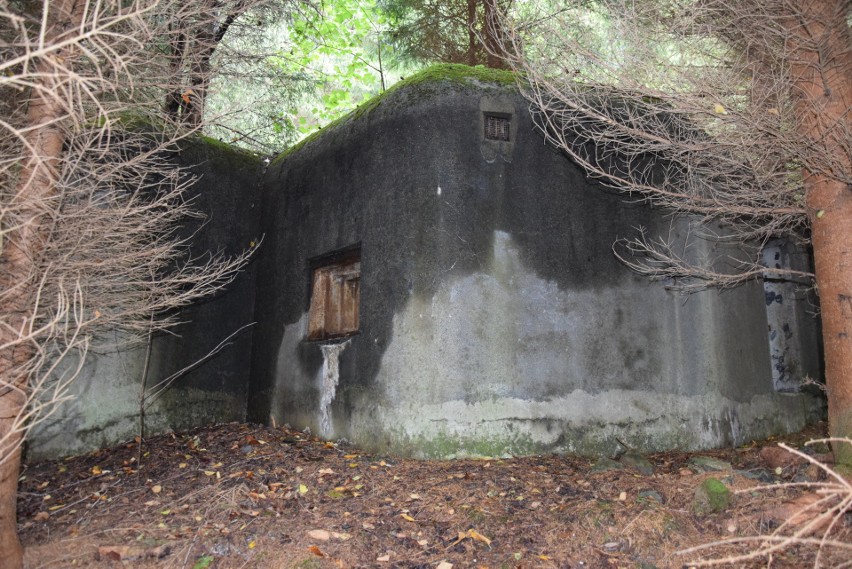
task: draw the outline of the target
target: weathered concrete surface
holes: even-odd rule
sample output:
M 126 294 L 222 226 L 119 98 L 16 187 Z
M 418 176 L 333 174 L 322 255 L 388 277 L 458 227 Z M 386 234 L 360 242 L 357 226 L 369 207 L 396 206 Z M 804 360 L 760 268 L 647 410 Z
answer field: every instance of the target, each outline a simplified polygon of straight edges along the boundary
M 186 226 L 187 234 L 198 230 L 193 251 L 238 253 L 263 236 L 260 256 L 226 293 L 186 310 L 176 336 L 163 336 L 156 341 L 149 384 L 198 359 L 230 333 L 255 319 L 258 325 L 239 336 L 227 350 L 181 379 L 147 414 L 148 433 L 245 418 L 309 428 L 323 436 L 348 438 L 366 447 L 424 457 L 565 452 L 611 454 L 622 442 L 640 450 L 713 447 L 801 427 L 818 408 L 806 394 L 782 393 L 803 375 L 818 376 L 815 324 L 801 304 L 784 304 L 786 312 L 767 315 L 767 297 L 760 282 L 720 294 L 714 290 L 684 298 L 631 272 L 614 258 L 610 246 L 639 227 L 682 243 L 694 231 L 653 211 L 596 187 L 566 158 L 543 145 L 521 98 L 502 74 L 456 66 L 418 76 L 274 161 L 260 187 L 260 162 L 217 143 L 195 141 L 178 158 L 200 175 L 195 206 L 209 215 L 203 227 Z M 130 439 L 138 433 L 138 396 L 145 349 L 115 348 L 116 338 L 108 338 L 87 361 L 74 390 L 80 395 L 31 433 L 29 459 L 72 454 Z M 360 333 L 332 342 L 307 342 L 311 259 L 354 246 L 360 246 Z M 511 116 L 510 141 L 484 140 L 485 115 Z M 685 250 L 696 258 L 720 256 L 719 245 L 694 239 Z M 781 345 L 767 337 L 768 325 L 792 330 Z M 772 365 L 782 362 L 785 376 L 773 384 Z
M 145 355 L 144 347 L 129 348 L 119 337 L 103 338 L 90 354 L 72 388 L 74 399 L 60 406 L 55 414 L 33 428 L 27 442 L 27 459 L 31 460 L 76 454 L 131 439 L 139 433 L 139 392 Z M 195 209 L 207 217 L 183 227 L 184 235 L 194 234 L 191 254 L 200 257 L 206 252 L 236 254 L 249 248 L 251 241 L 260 237 L 257 229 L 259 206 L 256 196 L 262 165 L 258 158 L 206 139 L 196 139 L 186 143 L 175 158 L 177 165 L 190 168 L 191 173 L 200 178 L 190 191 Z M 182 378 L 146 412 L 146 432 L 150 434 L 219 422 L 244 420 L 250 367 L 252 329 L 235 338 L 230 347 Z M 173 330 L 174 334 L 158 337 L 155 341 L 148 381 L 150 385 L 201 358 L 223 339 L 245 324 L 252 322 L 254 298 L 254 273 L 251 265 L 224 293 L 181 312 L 181 324 Z
M 773 389 L 763 288 L 757 283 L 722 293 L 711 291 L 684 298 L 632 273 L 612 256 L 611 243 L 642 225 L 651 234 L 686 239 L 686 221 L 673 221 L 639 204 L 628 204 L 588 182 L 577 167 L 542 144 L 520 95 L 474 70 L 468 79 L 454 67 L 448 79 L 415 80 L 274 162 L 264 181 L 263 224 L 268 245 L 258 268 L 258 299 L 249 418 L 305 427 L 373 448 L 421 456 L 495 455 L 555 451 L 595 454 L 611 452 L 621 441 L 640 450 L 711 447 L 801 427 L 815 407 L 809 396 L 779 394 Z M 322 343 L 306 342 L 310 284 L 309 259 L 358 244 L 361 248 L 361 327 L 338 354 L 337 377 L 329 383 Z M 483 112 L 513 116 L 510 142 L 483 139 Z M 712 256 L 717 245 L 697 241 L 690 244 L 691 255 Z M 816 332 L 804 322 L 802 338 Z M 333 399 L 322 387 L 336 384 Z
M 818 302 L 812 283 L 800 278 L 800 282 L 780 280 L 775 274 L 768 273 L 763 283 L 768 324 L 768 337 L 774 386 L 777 391 L 800 391 L 802 377 L 819 369 L 821 348 L 819 335 L 808 332 L 818 313 Z M 807 250 L 782 239 L 776 239 L 769 242 L 762 250 L 762 263 L 770 269 L 789 269 L 805 272 L 813 272 L 811 260 Z

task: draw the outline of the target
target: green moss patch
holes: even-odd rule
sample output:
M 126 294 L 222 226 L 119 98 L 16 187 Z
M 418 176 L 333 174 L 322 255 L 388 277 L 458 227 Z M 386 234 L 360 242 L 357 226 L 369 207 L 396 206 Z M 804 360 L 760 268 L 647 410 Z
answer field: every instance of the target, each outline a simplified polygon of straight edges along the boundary
M 696 489 L 693 506 L 693 511 L 698 515 L 705 515 L 711 513 L 724 511 L 729 506 L 732 496 L 731 491 L 720 481 L 714 478 L 708 478 Z

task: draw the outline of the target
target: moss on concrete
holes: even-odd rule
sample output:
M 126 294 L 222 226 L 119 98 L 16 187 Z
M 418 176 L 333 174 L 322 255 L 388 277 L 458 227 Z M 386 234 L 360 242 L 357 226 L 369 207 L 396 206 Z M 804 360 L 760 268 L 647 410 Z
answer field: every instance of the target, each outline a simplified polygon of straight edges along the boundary
M 112 122 L 114 129 L 151 138 L 152 145 L 163 141 L 178 140 L 174 144 L 166 146 L 168 151 L 176 150 L 189 164 L 199 163 L 205 160 L 213 160 L 230 168 L 255 168 L 260 164 L 261 158 L 259 154 L 229 144 L 202 134 L 194 134 L 184 137 L 179 127 L 156 117 L 140 113 L 124 112 L 112 116 Z M 106 122 L 102 117 L 92 125 L 102 128 Z
M 261 158 L 258 154 L 203 135 L 197 135 L 181 140 L 178 144 L 178 150 L 184 162 L 191 164 L 201 163 L 206 160 L 215 162 L 217 166 L 232 169 L 251 169 L 259 167 Z
M 351 112 L 310 135 L 281 153 L 273 160 L 272 165 L 278 164 L 287 157 L 295 153 L 344 124 L 357 120 L 396 97 L 403 92 L 411 92 L 416 87 L 420 88 L 421 95 L 431 96 L 437 94 L 441 88 L 449 84 L 462 88 L 479 88 L 489 85 L 505 88 L 512 88 L 516 83 L 516 75 L 512 72 L 477 66 L 473 67 L 460 64 L 438 64 L 423 70 L 408 78 L 398 82 L 382 93 L 364 102 Z
M 443 459 L 466 458 L 524 456 L 546 452 L 545 448 L 528 437 L 518 437 L 466 438 L 444 433 L 439 433 L 430 437 L 421 436 L 415 437 L 406 437 L 395 434 L 391 435 L 389 441 L 383 445 L 379 445 L 381 451 L 404 456 L 409 456 L 425 459 Z

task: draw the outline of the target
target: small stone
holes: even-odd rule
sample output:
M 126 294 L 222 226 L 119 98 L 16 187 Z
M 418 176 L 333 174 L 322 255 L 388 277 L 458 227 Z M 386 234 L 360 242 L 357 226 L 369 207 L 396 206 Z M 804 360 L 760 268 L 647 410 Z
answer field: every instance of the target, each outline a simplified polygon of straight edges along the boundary
M 331 533 L 325 530 L 317 529 L 308 531 L 308 535 L 311 539 L 319 541 L 329 541 L 331 538 Z
M 390 560 L 390 554 L 387 554 L 377 557 L 376 561 L 379 562 L 389 562 Z
M 654 466 L 646 457 L 633 451 L 630 451 L 623 455 L 620 460 L 621 464 L 629 468 L 632 468 L 640 472 L 642 475 L 649 476 L 654 473 Z
M 600 472 L 614 470 L 622 470 L 623 468 L 622 464 L 614 460 L 607 458 L 601 458 L 592 466 L 591 471 L 594 472 Z
M 453 564 L 446 561 L 441 561 L 436 567 L 436 569 L 452 569 L 453 565 Z
M 639 491 L 638 496 L 640 499 L 651 500 L 655 501 L 661 504 L 663 503 L 663 499 L 662 495 L 658 492 L 654 490 L 650 489 Z
M 720 471 L 732 470 L 732 465 L 728 462 L 713 457 L 705 456 L 693 456 L 688 462 L 689 467 L 694 471 L 699 473 L 703 472 Z
M 744 470 L 735 470 L 734 472 L 752 480 L 756 480 L 763 483 L 772 483 L 777 479 L 769 470 L 761 468 L 746 471 Z
M 780 469 L 784 469 L 804 462 L 804 459 L 789 452 L 780 447 L 777 446 L 773 447 L 765 447 L 760 450 L 759 455 L 761 460 L 766 464 L 768 468 L 775 470 Z
M 679 470 L 679 474 L 682 476 L 692 476 L 694 473 L 690 470 L 685 468 Z
M 730 503 L 732 495 L 730 490 L 721 482 L 714 478 L 707 478 L 701 485 L 697 487 L 694 495 L 693 510 L 695 514 L 700 515 L 723 511 L 727 508 Z
M 802 474 L 811 482 L 816 482 L 820 480 L 821 474 L 823 471 L 818 465 L 814 464 L 810 464 L 805 470 Z

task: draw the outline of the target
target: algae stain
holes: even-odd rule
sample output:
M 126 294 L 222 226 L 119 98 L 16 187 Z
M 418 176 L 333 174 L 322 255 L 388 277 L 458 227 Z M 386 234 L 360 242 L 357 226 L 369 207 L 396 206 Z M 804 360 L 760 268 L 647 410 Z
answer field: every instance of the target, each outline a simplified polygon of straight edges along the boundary
M 330 411 L 330 407 L 336 395 L 336 389 L 339 382 L 339 362 L 340 356 L 350 341 L 339 343 L 325 344 L 320 347 L 323 355 L 323 363 L 320 372 L 320 404 L 319 408 L 320 416 L 320 436 L 330 438 L 334 432 Z

